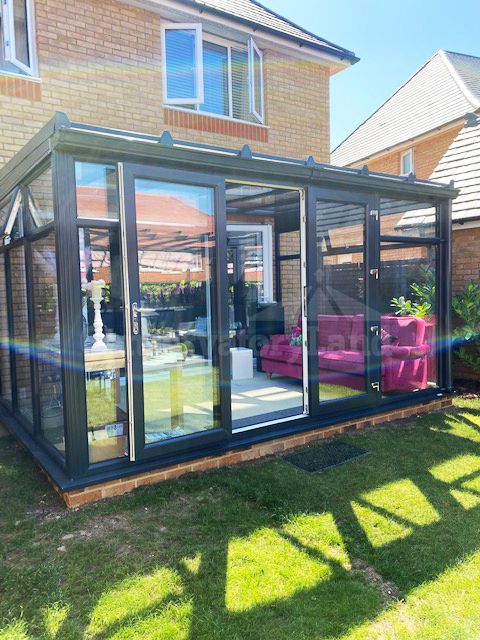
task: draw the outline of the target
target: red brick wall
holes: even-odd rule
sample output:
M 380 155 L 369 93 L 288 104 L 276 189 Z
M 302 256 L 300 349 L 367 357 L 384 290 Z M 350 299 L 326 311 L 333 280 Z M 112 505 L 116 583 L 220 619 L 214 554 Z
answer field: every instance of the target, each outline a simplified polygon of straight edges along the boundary
M 480 269 L 480 228 L 467 228 L 453 231 L 452 247 L 453 261 L 452 287 L 454 293 L 462 290 L 468 280 L 478 276 Z
M 247 142 L 257 151 L 301 158 L 313 153 L 317 160 L 327 162 L 329 158 L 329 71 L 318 63 L 298 60 L 268 49 L 264 53 L 266 128 L 253 125 L 240 125 L 227 120 L 191 114 L 174 116 L 171 110 L 163 109 L 161 66 L 160 14 L 110 0 L 35 0 L 35 9 L 40 82 L 0 77 L 0 167 L 58 110 L 65 111 L 72 120 L 99 125 L 157 134 L 168 128 L 175 137 L 237 148 Z

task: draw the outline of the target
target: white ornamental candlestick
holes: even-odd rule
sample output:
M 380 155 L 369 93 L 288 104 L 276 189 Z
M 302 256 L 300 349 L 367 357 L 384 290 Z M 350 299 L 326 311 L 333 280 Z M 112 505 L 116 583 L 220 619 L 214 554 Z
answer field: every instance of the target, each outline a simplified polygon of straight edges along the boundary
M 104 280 L 97 280 L 90 283 L 91 299 L 94 305 L 94 320 L 93 324 L 95 331 L 93 335 L 94 341 L 91 350 L 93 352 L 100 352 L 107 351 L 107 347 L 104 341 L 103 324 L 101 313 L 101 303 L 103 299 L 103 290 L 106 284 Z

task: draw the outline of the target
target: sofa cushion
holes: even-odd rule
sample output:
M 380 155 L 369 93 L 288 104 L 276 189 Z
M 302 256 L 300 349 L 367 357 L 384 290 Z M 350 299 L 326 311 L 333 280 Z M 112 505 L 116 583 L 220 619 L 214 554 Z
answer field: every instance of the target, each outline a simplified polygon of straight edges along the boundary
M 346 373 L 365 373 L 365 364 L 364 353 L 357 351 L 339 350 L 337 351 L 319 351 L 319 368 L 325 370 L 340 371 Z
M 426 323 L 422 318 L 410 317 L 388 316 L 382 316 L 381 320 L 382 328 L 390 334 L 398 337 L 397 346 L 418 346 L 424 343 Z
M 278 345 L 267 345 L 261 348 L 260 355 L 262 359 L 266 359 L 277 360 L 290 363 L 302 365 L 303 358 L 302 357 L 302 346 L 292 346 L 288 344 L 284 345 L 282 344 Z
M 350 349 L 350 339 L 353 315 L 330 315 L 320 314 L 317 316 L 318 328 L 318 347 L 322 349 L 331 350 Z

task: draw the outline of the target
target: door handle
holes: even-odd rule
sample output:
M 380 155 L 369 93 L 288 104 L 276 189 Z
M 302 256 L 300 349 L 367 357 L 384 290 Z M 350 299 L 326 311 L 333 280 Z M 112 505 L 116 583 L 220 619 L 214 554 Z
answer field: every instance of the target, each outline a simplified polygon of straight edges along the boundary
M 377 336 L 379 335 L 379 326 L 375 325 L 373 326 L 371 326 L 370 329 L 371 333 Z
M 138 316 L 140 312 L 140 310 L 137 302 L 133 303 L 132 304 L 131 308 L 132 312 L 132 331 L 133 335 L 138 335 L 139 333 L 139 325 Z
M 379 269 L 377 268 L 371 268 L 369 274 L 370 272 L 370 275 L 375 277 L 375 279 L 379 279 Z

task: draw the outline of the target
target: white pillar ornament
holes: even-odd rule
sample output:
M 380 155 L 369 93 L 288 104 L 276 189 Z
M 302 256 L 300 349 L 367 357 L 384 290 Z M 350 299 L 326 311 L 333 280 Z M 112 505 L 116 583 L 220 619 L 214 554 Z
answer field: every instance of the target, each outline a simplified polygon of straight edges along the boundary
M 87 285 L 91 292 L 91 299 L 94 305 L 94 320 L 93 325 L 95 330 L 93 335 L 94 341 L 91 350 L 93 352 L 102 352 L 107 351 L 107 347 L 104 341 L 105 336 L 103 332 L 103 322 L 101 314 L 101 303 L 103 299 L 103 289 L 105 288 L 106 284 L 104 280 L 94 280 Z

